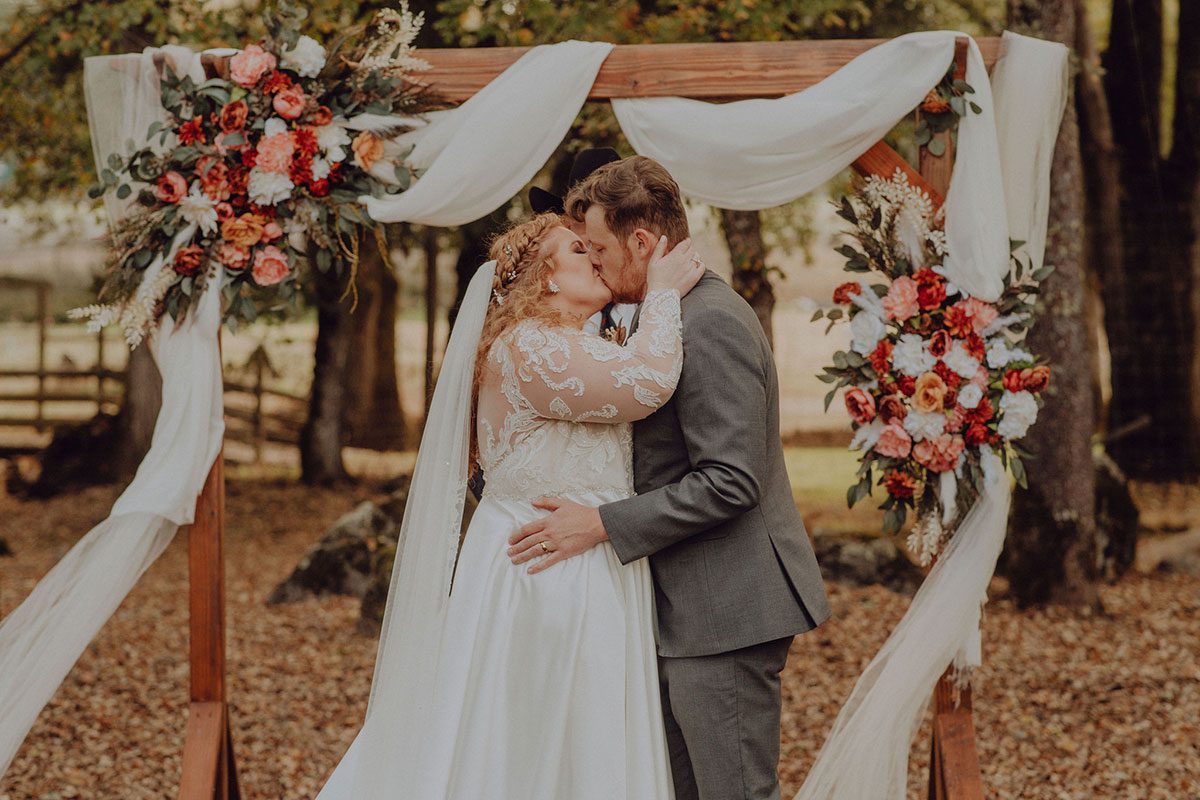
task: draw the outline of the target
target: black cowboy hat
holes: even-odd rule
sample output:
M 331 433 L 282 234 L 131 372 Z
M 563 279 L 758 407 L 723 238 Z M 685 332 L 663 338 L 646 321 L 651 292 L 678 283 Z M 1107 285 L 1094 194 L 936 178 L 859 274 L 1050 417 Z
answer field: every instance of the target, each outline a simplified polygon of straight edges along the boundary
M 613 148 L 603 147 L 583 150 L 574 158 L 567 185 L 567 192 L 601 166 L 620 160 L 620 156 Z M 564 198 L 535 186 L 530 189 L 529 201 L 534 213 L 554 212 L 560 214 L 565 213 Z

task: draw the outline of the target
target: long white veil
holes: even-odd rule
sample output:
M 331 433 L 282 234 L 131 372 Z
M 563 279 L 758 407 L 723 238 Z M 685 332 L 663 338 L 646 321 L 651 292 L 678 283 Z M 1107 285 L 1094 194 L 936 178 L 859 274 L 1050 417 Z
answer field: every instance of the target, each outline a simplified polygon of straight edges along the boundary
M 419 766 L 432 703 L 437 667 L 438 647 L 459 540 L 468 475 L 472 390 L 477 349 L 492 290 L 495 261 L 482 264 L 470 283 L 450 337 L 423 434 L 396 551 L 366 719 L 354 743 L 319 795 L 319 800 L 372 800 L 398 796 L 396 787 L 410 785 Z

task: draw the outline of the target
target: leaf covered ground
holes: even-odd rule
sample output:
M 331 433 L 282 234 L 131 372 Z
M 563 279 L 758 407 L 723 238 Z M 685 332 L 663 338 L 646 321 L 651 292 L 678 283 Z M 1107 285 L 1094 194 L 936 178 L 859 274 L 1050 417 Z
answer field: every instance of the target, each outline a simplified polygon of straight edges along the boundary
M 1200 795 L 1200 579 L 1174 574 L 1135 575 L 1102 590 L 1105 613 L 1084 616 L 1060 609 L 1019 611 L 996 581 L 984 621 L 984 667 L 976 688 L 976 720 L 984 780 L 990 798 L 1183 800 Z M 330 522 L 373 492 L 369 486 L 335 490 L 312 489 L 287 481 L 229 480 L 227 538 L 228 653 L 235 745 L 245 798 L 312 798 L 358 729 L 369 690 L 376 641 L 356 632 L 358 601 L 334 597 L 269 608 L 262 601 Z M 142 580 L 81 658 L 35 726 L 0 786 L 0 800 L 68 798 L 169 798 L 177 792 L 188 695 L 186 538 L 181 535 Z M 835 618 L 815 632 L 796 639 L 786 674 L 782 774 L 785 799 L 796 792 L 852 683 L 904 611 L 908 599 L 884 589 L 829 586 Z M 73 542 L 107 514 L 119 491 L 102 486 L 50 501 L 22 502 L 0 495 L 0 533 L 17 554 L 0 560 L 0 615 L 9 612 Z M 909 797 L 923 799 L 928 750 L 928 720 L 913 743 Z

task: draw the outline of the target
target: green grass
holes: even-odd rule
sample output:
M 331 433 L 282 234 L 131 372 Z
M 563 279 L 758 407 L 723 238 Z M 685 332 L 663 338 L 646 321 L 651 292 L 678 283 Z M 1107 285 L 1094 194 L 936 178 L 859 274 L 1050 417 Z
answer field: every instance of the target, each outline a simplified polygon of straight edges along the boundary
M 809 530 L 814 535 L 841 533 L 881 534 L 883 513 L 876 508 L 883 499 L 882 489 L 876 489 L 876 495 L 861 501 L 852 509 L 846 507 L 846 492 L 855 479 L 858 462 L 856 453 L 840 447 L 791 447 L 785 449 L 786 462 L 795 500 Z

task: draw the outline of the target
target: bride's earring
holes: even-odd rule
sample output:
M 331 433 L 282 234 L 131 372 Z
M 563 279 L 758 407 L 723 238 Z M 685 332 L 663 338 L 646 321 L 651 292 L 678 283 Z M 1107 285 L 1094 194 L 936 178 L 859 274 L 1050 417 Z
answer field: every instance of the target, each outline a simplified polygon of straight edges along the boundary
M 548 287 L 549 292 L 553 294 L 560 292 L 560 288 L 552 278 L 549 282 Z

